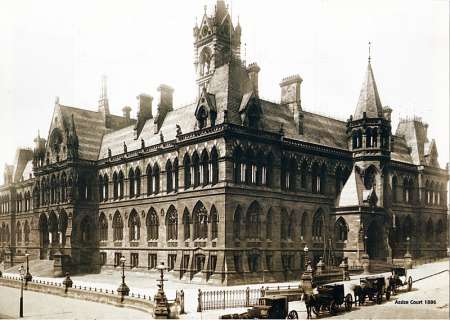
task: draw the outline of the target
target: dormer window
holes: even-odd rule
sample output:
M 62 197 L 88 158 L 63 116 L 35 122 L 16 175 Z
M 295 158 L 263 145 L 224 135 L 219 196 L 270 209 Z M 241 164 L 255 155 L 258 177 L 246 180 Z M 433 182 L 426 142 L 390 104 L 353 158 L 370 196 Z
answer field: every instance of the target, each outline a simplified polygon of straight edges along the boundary
M 202 129 L 206 127 L 207 123 L 207 118 L 208 116 L 206 111 L 204 107 L 201 107 L 199 110 L 198 114 L 197 116 L 199 129 Z

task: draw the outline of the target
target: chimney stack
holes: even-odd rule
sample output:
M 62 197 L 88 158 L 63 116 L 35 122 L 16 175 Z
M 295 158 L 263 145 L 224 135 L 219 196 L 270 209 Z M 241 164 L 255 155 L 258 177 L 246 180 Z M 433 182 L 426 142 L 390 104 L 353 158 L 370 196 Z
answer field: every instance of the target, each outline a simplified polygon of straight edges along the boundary
M 259 95 L 258 88 L 258 75 L 261 69 L 260 68 L 257 64 L 258 63 L 251 63 L 248 67 L 247 71 L 249 76 L 253 91 L 257 96 Z
M 137 121 L 134 129 L 135 131 L 135 138 L 136 140 L 139 136 L 142 130 L 146 121 L 152 118 L 152 105 L 153 97 L 149 95 L 142 93 L 135 98 L 138 100 L 138 106 Z
M 303 134 L 303 117 L 301 105 L 300 87 L 303 80 L 299 75 L 293 75 L 283 79 L 280 84 L 281 92 L 281 104 L 287 105 L 290 110 L 293 114 L 294 120 L 297 126 L 297 130 L 299 134 Z
M 160 92 L 160 97 L 159 102 L 157 108 L 157 114 L 154 120 L 155 126 L 155 133 L 158 133 L 165 118 L 168 112 L 172 111 L 173 109 L 173 95 L 174 89 L 168 85 L 162 84 L 158 87 L 158 91 Z

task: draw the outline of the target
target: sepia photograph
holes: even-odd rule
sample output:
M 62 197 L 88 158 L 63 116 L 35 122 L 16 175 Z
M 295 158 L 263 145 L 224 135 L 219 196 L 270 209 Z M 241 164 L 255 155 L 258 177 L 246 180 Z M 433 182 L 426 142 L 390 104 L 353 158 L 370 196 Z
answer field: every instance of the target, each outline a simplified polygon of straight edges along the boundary
M 449 199 L 450 156 L 449 51 L 449 0 L 162 0 L 108 1 L 0 0 L 0 319 L 449 319 L 450 280 Z

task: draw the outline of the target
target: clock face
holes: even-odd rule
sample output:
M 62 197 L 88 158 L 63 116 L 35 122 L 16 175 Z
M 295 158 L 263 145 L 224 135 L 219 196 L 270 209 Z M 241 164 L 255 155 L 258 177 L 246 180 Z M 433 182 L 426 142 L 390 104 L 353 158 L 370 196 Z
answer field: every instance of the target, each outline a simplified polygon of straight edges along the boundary
M 204 37 L 208 35 L 208 29 L 205 25 L 202 29 L 202 36 Z

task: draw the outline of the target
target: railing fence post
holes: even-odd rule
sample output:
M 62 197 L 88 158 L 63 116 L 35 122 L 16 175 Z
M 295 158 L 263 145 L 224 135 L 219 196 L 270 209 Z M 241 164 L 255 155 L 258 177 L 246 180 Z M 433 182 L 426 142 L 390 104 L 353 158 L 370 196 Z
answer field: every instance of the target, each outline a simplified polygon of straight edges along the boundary
M 202 312 L 202 293 L 201 289 L 198 289 L 198 303 L 197 312 Z
M 250 302 L 249 304 L 250 298 L 250 289 L 248 286 L 246 289 L 245 296 L 246 302 L 245 300 L 245 305 L 246 307 L 250 306 Z

